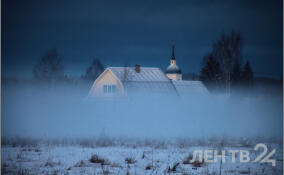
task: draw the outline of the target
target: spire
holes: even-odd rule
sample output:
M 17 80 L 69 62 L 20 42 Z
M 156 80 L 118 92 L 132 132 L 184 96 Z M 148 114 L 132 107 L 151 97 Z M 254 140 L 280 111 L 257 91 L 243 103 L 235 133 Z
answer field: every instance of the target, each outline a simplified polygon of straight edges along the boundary
M 175 46 L 175 42 L 173 40 L 172 51 L 172 60 L 175 60 L 175 56 L 174 52 Z

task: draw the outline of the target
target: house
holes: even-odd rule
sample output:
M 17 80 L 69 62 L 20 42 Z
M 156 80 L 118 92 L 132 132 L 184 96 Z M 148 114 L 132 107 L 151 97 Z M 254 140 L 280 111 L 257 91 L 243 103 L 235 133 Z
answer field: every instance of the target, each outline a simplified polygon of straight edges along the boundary
M 110 67 L 106 68 L 104 72 L 97 78 L 93 84 L 89 93 L 88 97 L 124 97 L 133 95 L 146 94 L 157 94 L 179 96 L 190 95 L 195 94 L 206 93 L 208 92 L 206 88 L 201 81 L 188 81 L 182 80 L 182 74 L 181 69 L 177 66 L 175 57 L 174 52 L 174 46 L 173 44 L 172 53 L 172 57 L 170 61 L 170 64 L 166 70 L 166 74 L 159 68 L 145 67 L 141 67 L 138 64 L 134 67 Z
M 130 94 L 133 95 L 141 93 L 172 94 L 176 94 L 176 90 L 171 81 L 163 72 L 160 68 L 141 67 L 137 64 L 136 67 L 110 67 L 106 68 L 104 72 L 96 79 L 89 93 L 89 97 L 112 97 L 116 96 L 119 97 L 126 96 Z

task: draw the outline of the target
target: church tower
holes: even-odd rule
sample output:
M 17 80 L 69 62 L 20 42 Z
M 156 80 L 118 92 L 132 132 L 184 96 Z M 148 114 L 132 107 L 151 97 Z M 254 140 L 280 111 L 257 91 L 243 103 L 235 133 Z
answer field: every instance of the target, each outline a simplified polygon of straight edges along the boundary
M 175 54 L 174 50 L 175 52 L 175 45 L 173 42 L 172 51 L 172 57 L 170 61 L 170 64 L 166 70 L 166 74 L 169 79 L 174 80 L 182 80 L 182 76 L 181 69 L 177 66 L 176 61 Z

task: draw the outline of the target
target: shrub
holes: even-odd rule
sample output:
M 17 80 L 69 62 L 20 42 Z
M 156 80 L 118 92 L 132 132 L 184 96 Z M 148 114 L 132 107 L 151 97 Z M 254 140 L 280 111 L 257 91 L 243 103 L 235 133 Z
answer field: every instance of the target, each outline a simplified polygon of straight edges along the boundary
M 179 164 L 180 163 L 176 162 L 171 169 L 171 167 L 168 168 L 168 172 L 176 172 L 177 168 L 179 165 Z
M 103 170 L 103 175 L 109 175 L 110 173 L 110 171 L 108 170 Z
M 109 164 L 109 161 L 105 159 L 104 159 L 99 156 L 95 154 L 91 156 L 90 161 L 92 163 L 98 163 L 102 165 L 106 165 Z
M 192 158 L 193 160 L 193 155 L 191 154 L 189 154 L 187 158 L 183 161 L 183 164 L 192 164 L 194 168 L 195 167 L 202 167 L 204 163 L 204 160 L 201 161 L 201 162 L 198 160 L 193 161 L 195 162 L 191 162 Z
M 5 146 L 20 147 L 27 147 L 32 146 L 30 147 L 35 147 L 39 144 L 39 140 L 38 139 L 26 138 L 19 137 L 15 137 L 13 138 L 3 138 L 2 137 L 1 142 L 2 140 L 1 145 Z
M 83 167 L 85 164 L 86 163 L 82 160 L 80 161 L 77 163 L 76 163 L 74 167 Z
M 189 162 L 193 159 L 193 155 L 190 153 L 187 158 L 183 161 L 183 164 L 191 164 L 191 162 Z
M 51 157 L 50 159 L 49 157 L 47 161 L 44 165 L 46 167 L 52 167 L 56 166 L 61 165 L 61 162 L 60 161 L 56 162 L 52 161 Z
M 202 167 L 204 165 L 204 161 L 202 160 L 201 162 L 197 161 L 196 161 L 191 164 L 195 167 Z
M 85 147 L 94 148 L 95 146 L 95 141 L 90 139 L 81 139 L 83 140 L 79 140 L 79 144 L 83 147 Z
M 26 175 L 30 174 L 30 171 L 27 169 L 22 168 L 18 169 L 17 175 L 18 174 L 19 175 Z
M 152 168 L 152 164 L 151 166 L 150 164 L 146 166 L 145 169 L 146 170 L 151 170 Z
M 55 166 L 54 162 L 48 161 L 47 161 L 44 166 L 47 167 L 54 167 Z
M 136 160 L 134 158 L 128 157 L 126 159 L 125 157 L 125 162 L 128 164 L 132 164 L 136 163 Z

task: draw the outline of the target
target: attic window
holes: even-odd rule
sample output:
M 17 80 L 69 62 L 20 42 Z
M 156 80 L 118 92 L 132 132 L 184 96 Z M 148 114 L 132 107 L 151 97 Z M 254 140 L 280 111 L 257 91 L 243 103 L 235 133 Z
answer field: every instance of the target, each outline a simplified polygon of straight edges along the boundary
M 103 92 L 106 93 L 115 93 L 116 91 L 116 85 L 104 85 L 103 88 Z
M 113 93 L 117 92 L 116 91 L 116 85 L 112 85 L 111 87 L 113 88 L 111 88 Z

